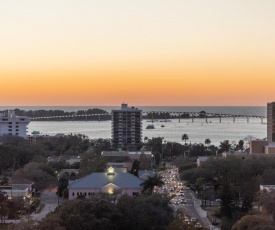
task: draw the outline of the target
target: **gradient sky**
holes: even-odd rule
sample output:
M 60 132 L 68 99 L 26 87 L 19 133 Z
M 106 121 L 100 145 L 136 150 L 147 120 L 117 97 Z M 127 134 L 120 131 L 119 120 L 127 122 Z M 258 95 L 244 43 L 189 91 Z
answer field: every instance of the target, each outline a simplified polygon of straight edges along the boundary
M 45 1 L 31 0 L 0 0 L 0 105 L 120 105 L 123 101 L 133 106 L 142 105 L 218 105 L 266 105 L 266 102 L 275 100 L 275 0 L 115 0 L 49 0 Z

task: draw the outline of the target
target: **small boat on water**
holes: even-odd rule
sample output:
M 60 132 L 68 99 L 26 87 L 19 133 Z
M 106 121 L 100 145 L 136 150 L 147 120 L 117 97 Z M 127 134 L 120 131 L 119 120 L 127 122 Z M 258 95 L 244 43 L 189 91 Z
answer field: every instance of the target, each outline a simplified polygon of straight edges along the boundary
M 161 125 L 161 127 L 165 127 L 165 125 Z
M 35 135 L 40 135 L 40 131 L 34 131 L 30 134 Z
M 148 125 L 147 125 L 146 129 L 155 129 L 154 125 L 152 124 Z

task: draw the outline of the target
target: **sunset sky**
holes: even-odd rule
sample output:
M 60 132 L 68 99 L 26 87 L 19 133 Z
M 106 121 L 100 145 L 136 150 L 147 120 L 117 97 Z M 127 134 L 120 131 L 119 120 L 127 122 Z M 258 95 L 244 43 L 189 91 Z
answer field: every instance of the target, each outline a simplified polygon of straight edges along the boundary
M 275 0 L 269 0 L 94 0 L 0 0 L 0 106 L 19 105 L 37 105 L 41 106 L 62 105 L 120 105 L 123 101 L 132 106 L 145 105 L 197 106 L 202 105 L 263 105 L 275 99 Z

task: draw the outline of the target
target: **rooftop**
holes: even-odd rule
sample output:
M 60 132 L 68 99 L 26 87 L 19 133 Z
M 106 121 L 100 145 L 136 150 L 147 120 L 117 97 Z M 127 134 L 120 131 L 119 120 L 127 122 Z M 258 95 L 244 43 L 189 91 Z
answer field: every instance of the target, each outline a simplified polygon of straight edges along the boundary
M 116 185 L 121 188 L 138 188 L 142 187 L 140 185 L 143 181 L 143 180 L 129 173 L 125 173 L 113 172 L 112 173 L 106 172 L 103 173 L 97 172 L 90 174 L 78 180 L 73 181 L 69 181 L 69 185 L 68 187 L 69 189 L 78 188 L 76 189 L 83 188 L 87 188 L 85 189 L 94 188 L 101 188 L 106 185 L 110 183 L 112 183 Z
M 29 185 L 34 184 L 34 182 L 22 177 L 23 178 L 16 178 L 12 179 L 12 184 L 14 185 L 18 184 L 23 185 Z
M 135 112 L 142 111 L 137 108 L 133 107 L 128 107 L 128 105 L 124 103 L 121 105 L 121 109 L 113 110 L 111 111 L 130 111 Z

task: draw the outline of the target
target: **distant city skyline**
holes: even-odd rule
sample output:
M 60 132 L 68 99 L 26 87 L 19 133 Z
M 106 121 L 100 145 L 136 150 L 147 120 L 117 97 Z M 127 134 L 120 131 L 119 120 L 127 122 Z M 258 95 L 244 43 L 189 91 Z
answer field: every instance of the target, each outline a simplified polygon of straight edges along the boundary
M 85 0 L 67 1 L 3 0 L 0 4 L 0 31 L 0 81 L 1 89 L 0 106 L 85 106 L 89 105 L 118 106 L 124 102 L 134 106 L 248 106 L 266 106 L 267 102 L 274 102 L 275 68 L 275 29 L 275 0 L 255 0 L 194 1 L 190 0 L 153 1 L 139 0 L 128 1 L 124 0 L 112 1 L 108 0 L 92 1 Z

